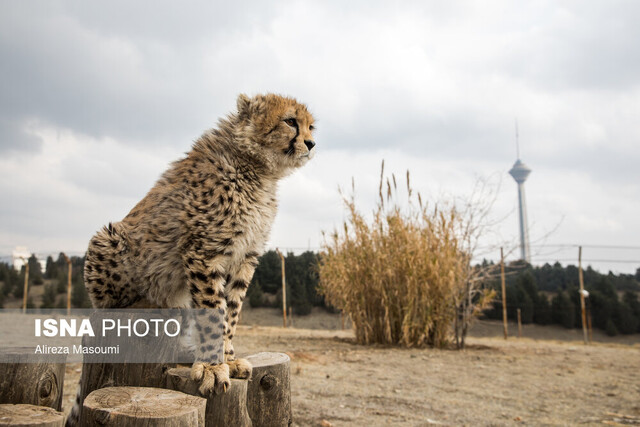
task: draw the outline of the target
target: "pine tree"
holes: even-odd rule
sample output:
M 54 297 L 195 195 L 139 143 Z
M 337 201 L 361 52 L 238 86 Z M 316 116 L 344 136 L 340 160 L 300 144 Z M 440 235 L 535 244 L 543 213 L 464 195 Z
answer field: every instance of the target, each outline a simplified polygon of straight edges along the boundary
M 57 264 L 50 255 L 47 258 L 45 272 L 45 278 L 50 279 L 55 279 L 57 278 L 59 273 L 59 269 Z
M 553 323 L 561 325 L 567 328 L 573 328 L 574 324 L 575 308 L 572 302 L 565 292 L 559 292 L 553 299 L 551 305 L 551 310 Z
M 37 285 L 42 285 L 44 282 L 41 267 L 35 254 L 32 254 L 28 260 L 29 268 L 29 280 L 30 284 Z
M 637 322 L 636 332 L 640 333 L 640 302 L 638 299 L 638 294 L 634 292 L 630 291 L 626 291 L 623 297 L 623 304 L 627 305 L 631 311 Z
M 546 295 L 542 293 L 539 293 L 536 306 L 534 308 L 534 322 L 541 325 L 547 325 L 552 322 L 552 318 L 551 307 L 548 300 Z
M 55 287 L 52 283 L 48 285 L 45 285 L 45 289 L 43 294 L 41 303 L 40 308 L 54 308 L 56 304 L 56 299 L 57 295 Z

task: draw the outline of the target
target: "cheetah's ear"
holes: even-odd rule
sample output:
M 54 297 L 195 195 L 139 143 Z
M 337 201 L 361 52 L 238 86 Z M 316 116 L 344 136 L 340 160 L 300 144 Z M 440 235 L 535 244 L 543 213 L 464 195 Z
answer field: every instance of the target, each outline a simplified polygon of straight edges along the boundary
M 250 114 L 250 99 L 244 94 L 240 94 L 237 99 L 237 107 L 239 115 L 242 118 L 248 117 Z

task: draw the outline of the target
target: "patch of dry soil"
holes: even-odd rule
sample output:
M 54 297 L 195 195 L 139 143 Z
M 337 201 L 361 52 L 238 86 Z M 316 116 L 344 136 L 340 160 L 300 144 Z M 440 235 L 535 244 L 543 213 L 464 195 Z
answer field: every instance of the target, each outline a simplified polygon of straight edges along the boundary
M 235 350 L 242 355 L 265 351 L 286 352 L 292 359 L 291 385 L 294 426 L 420 426 L 433 424 L 448 425 L 599 425 L 603 423 L 640 424 L 640 344 L 597 343 L 587 346 L 578 341 L 537 340 L 526 338 L 505 340 L 494 336 L 469 337 L 467 350 L 403 349 L 356 345 L 351 331 L 338 330 L 286 329 L 274 326 L 239 326 L 234 342 Z M 74 401 L 80 365 L 68 365 L 65 383 L 65 408 L 67 412 Z M 249 324 L 257 313 L 248 310 L 243 322 Z M 321 321 L 339 323 L 334 316 Z M 489 323 L 485 328 L 502 329 Z

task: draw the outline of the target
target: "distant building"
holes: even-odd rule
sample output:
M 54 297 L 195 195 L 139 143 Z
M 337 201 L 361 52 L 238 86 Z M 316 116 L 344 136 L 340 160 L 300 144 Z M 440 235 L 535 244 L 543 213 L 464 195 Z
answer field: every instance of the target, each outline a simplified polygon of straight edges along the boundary
M 13 249 L 12 255 L 12 264 L 15 270 L 20 271 L 32 254 L 28 251 L 27 247 L 22 246 L 18 246 Z

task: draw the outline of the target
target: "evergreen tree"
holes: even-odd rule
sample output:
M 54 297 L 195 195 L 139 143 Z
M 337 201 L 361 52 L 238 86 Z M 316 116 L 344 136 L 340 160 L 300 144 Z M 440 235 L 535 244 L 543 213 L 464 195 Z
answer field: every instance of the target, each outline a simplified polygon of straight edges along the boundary
M 533 302 L 537 302 L 538 294 L 538 289 L 535 278 L 530 270 L 527 270 L 518 276 L 517 282 L 530 297 Z
M 594 327 L 607 331 L 613 330 L 608 324 L 610 320 L 614 326 L 620 321 L 615 317 L 619 315 L 618 305 L 619 305 L 617 293 L 613 287 L 613 284 L 606 278 L 602 277 L 591 286 L 589 290 L 590 294 L 589 298 L 591 306 L 592 318 Z M 616 326 L 616 334 L 619 333 Z
M 9 295 L 13 292 L 15 287 L 20 280 L 20 276 L 18 272 L 11 266 L 4 263 L 0 263 L 0 281 L 4 283 L 0 292 L 4 298 Z
M 265 305 L 264 293 L 261 288 L 259 282 L 251 283 L 248 289 L 246 297 L 248 298 L 250 306 L 255 308 L 256 307 L 261 307 Z
M 17 298 L 22 298 L 24 294 L 24 285 L 26 270 L 25 266 L 22 266 L 21 270 L 18 276 L 18 280 L 14 282 L 12 292 L 13 296 Z
M 83 274 L 85 257 L 71 257 L 72 269 L 72 283 L 71 306 L 77 308 L 90 308 L 92 305 L 84 284 Z
M 57 278 L 59 273 L 59 269 L 57 264 L 50 255 L 49 257 L 48 255 L 46 262 L 45 274 L 45 278 L 50 279 L 55 279 Z
M 275 251 L 271 250 L 264 253 L 259 259 L 259 263 L 255 271 L 252 281 L 252 287 L 255 283 L 259 283 L 259 285 L 263 291 L 273 294 L 277 293 L 281 288 L 282 279 L 281 268 L 281 260 L 278 254 Z
M 567 286 L 570 284 L 575 285 L 579 283 L 579 270 L 577 266 L 572 265 L 568 265 L 565 270 L 566 271 L 567 285 Z
M 605 327 L 604 329 L 606 334 L 609 336 L 614 336 L 618 334 L 618 331 L 615 325 L 615 324 L 611 318 L 609 318 L 606 322 Z
M 288 294 L 286 299 L 297 315 L 306 315 L 310 313 L 312 306 L 305 282 L 306 278 L 306 269 L 310 266 L 307 266 L 302 258 L 290 253 L 287 256 L 285 264 Z
M 563 290 L 557 294 L 552 300 L 551 307 L 552 319 L 553 323 L 561 325 L 567 328 L 573 328 L 574 324 L 575 308 L 572 302 Z
M 75 308 L 90 308 L 92 305 L 89 297 L 85 287 L 83 283 L 78 281 L 73 281 L 72 284 L 71 305 Z
M 638 299 L 638 294 L 634 292 L 630 291 L 626 291 L 623 297 L 622 301 L 631 311 L 636 320 L 637 324 L 636 332 L 640 333 L 640 302 Z
M 533 321 L 534 306 L 530 296 L 524 289 L 520 283 L 510 286 L 506 288 L 507 300 L 507 317 L 512 320 L 517 320 L 517 309 L 521 309 L 521 319 L 523 324 L 527 324 Z
M 638 329 L 638 318 L 634 314 L 632 310 L 628 305 L 623 303 L 617 305 L 618 311 L 617 316 L 614 318 L 617 320 L 616 327 L 621 334 L 631 334 L 635 333 Z
M 57 259 L 56 258 L 55 264 L 57 265 L 58 269 L 58 271 L 62 271 L 65 269 L 63 268 L 67 266 L 67 263 L 63 252 L 60 252 Z
M 57 295 L 55 287 L 52 283 L 48 285 L 45 285 L 44 291 L 40 308 L 54 308 L 56 304 L 56 299 Z
M 515 263 L 505 266 L 507 287 L 508 318 L 515 321 L 517 307 L 522 309 L 523 319 L 526 323 L 529 303 L 523 293 L 529 296 L 533 305 L 533 321 L 541 325 L 552 323 L 578 328 L 582 328 L 581 305 L 579 289 L 579 270 L 575 265 L 569 265 L 564 268 L 557 261 L 554 265 L 547 264 L 537 267 L 532 267 L 522 263 Z M 640 332 L 640 305 L 637 301 L 640 290 L 640 267 L 635 274 L 601 274 L 589 266 L 583 272 L 585 287 L 591 294 L 586 302 L 589 306 L 594 328 L 611 332 L 615 330 L 607 323 L 612 320 L 616 333 L 625 333 Z M 484 314 L 489 318 L 502 319 L 501 288 L 499 278 L 492 278 L 488 284 L 498 292 L 492 308 Z M 625 296 L 621 302 L 618 296 L 619 291 L 625 291 Z M 551 304 L 544 293 L 538 291 L 538 289 L 551 294 Z
M 548 300 L 546 295 L 539 292 L 536 306 L 534 308 L 534 323 L 542 325 L 547 325 L 552 323 L 552 318 L 551 307 Z
M 580 291 L 578 287 L 572 285 L 567 288 L 567 294 L 574 308 L 574 315 L 573 328 L 582 328 L 582 317 L 581 310 Z
M 64 275 L 60 274 L 56 280 L 56 291 L 58 294 L 67 292 L 68 284 L 67 274 Z
M 29 283 L 35 285 L 42 285 L 44 282 L 41 267 L 35 254 L 33 254 L 28 258 L 29 270 Z

